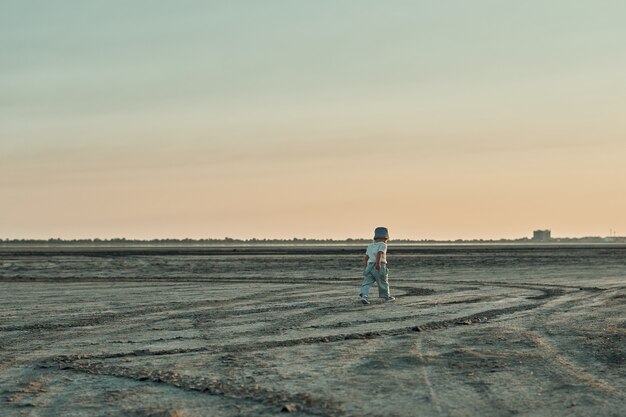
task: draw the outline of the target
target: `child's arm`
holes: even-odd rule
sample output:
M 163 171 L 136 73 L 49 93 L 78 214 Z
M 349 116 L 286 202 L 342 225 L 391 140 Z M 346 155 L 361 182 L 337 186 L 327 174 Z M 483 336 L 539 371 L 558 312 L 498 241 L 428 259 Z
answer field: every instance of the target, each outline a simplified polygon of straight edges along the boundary
M 383 251 L 378 251 L 377 254 L 376 258 L 375 265 L 376 270 L 380 270 L 381 264 L 381 260 L 384 253 Z
M 369 260 L 369 257 L 366 253 L 364 261 L 364 264 L 366 267 Z

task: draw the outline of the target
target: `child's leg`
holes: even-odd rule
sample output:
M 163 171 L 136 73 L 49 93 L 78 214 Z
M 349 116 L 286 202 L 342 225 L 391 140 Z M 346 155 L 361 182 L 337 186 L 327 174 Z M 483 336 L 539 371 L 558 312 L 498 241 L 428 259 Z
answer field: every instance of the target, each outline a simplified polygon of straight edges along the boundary
M 363 279 L 362 284 L 360 288 L 360 293 L 361 297 L 367 298 L 370 288 L 374 283 L 377 280 L 372 272 L 376 270 L 370 262 L 367 266 L 363 274 Z
M 387 299 L 391 297 L 389 285 L 388 280 L 388 270 L 386 264 L 382 263 L 381 266 L 380 271 L 376 271 L 376 280 L 378 288 L 379 297 Z

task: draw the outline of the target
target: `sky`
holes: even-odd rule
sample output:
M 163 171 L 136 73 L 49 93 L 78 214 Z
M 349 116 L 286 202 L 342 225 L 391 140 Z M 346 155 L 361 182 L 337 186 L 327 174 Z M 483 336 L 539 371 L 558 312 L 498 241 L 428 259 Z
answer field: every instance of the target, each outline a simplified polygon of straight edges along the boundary
M 554 237 L 626 235 L 626 1 L 538 1 L 468 0 L 170 1 L 145 0 L 73 1 L 0 0 L 0 238 L 302 238 L 367 238 L 377 226 L 388 226 L 392 239 L 493 239 L 531 236 L 534 229 L 551 229 Z

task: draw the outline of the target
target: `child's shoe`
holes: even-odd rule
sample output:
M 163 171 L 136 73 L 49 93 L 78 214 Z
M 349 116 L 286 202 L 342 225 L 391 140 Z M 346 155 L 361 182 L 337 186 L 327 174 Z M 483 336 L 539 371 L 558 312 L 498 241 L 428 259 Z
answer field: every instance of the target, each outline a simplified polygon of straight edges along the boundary
M 363 305 L 369 305 L 370 303 L 367 297 L 368 296 L 364 296 L 360 294 L 360 300 Z
M 396 298 L 392 296 L 388 296 L 390 297 L 384 297 L 384 301 L 387 302 L 391 303 L 396 301 Z

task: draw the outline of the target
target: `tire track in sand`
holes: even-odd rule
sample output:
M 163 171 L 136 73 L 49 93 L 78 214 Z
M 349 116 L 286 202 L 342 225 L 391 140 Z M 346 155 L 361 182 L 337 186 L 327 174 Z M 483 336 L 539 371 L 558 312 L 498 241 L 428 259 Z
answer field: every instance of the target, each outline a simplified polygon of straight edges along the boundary
M 443 414 L 443 410 L 438 400 L 435 389 L 430 381 L 428 366 L 429 361 L 427 358 L 429 355 L 425 346 L 424 345 L 424 339 L 418 339 L 415 343 L 410 351 L 413 354 L 417 357 L 421 364 L 421 368 L 422 378 L 426 387 L 428 388 L 428 393 L 430 401 L 433 405 L 439 414 Z M 422 354 L 423 351 L 425 355 Z

